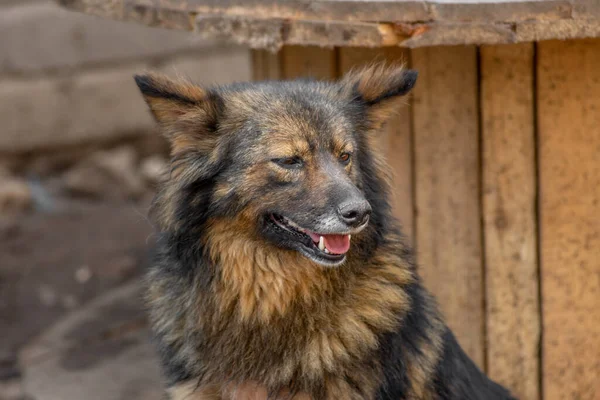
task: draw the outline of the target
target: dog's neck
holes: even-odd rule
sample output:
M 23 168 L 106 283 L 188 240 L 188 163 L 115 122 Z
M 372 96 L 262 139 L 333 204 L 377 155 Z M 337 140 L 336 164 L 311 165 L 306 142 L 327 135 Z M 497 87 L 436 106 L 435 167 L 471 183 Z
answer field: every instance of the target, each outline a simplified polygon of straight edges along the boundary
M 230 221 L 219 220 L 211 221 L 207 245 L 211 261 L 216 267 L 216 288 L 221 297 L 222 308 L 237 307 L 237 313 L 243 321 L 255 320 L 267 324 L 274 316 L 284 316 L 292 305 L 302 301 L 309 306 L 325 293 L 335 293 L 335 287 L 344 274 L 348 276 L 348 272 L 337 268 L 329 268 L 318 265 L 292 250 L 283 250 L 258 239 L 250 233 L 242 232 Z
M 365 261 L 350 252 L 346 263 L 338 268 L 328 268 L 312 263 L 297 252 L 281 250 L 249 232 L 245 233 L 240 224 L 230 220 L 213 220 L 208 223 L 203 245 L 212 277 L 210 286 L 191 287 L 186 293 L 195 292 L 185 322 L 172 315 L 173 320 L 161 323 L 198 325 L 197 343 L 186 339 L 186 346 L 202 349 L 203 362 L 198 373 L 203 376 L 202 385 L 223 384 L 230 381 L 236 384 L 258 381 L 267 388 L 306 391 L 314 398 L 323 398 L 322 393 L 328 393 L 327 399 L 345 398 L 345 394 L 354 393 L 354 398 L 372 398 L 382 374 L 376 360 L 376 351 L 384 334 L 397 329 L 411 307 L 412 299 L 408 289 L 418 284 L 414 270 L 402 254 L 402 242 L 393 234 L 387 234 L 384 243 Z M 412 379 L 424 384 L 428 374 L 421 368 L 407 366 Z M 430 351 L 432 360 L 437 357 L 437 351 Z M 296 354 L 300 357 L 285 357 L 284 354 Z M 367 370 L 356 365 L 370 365 Z
M 221 297 L 222 308 L 236 307 L 239 318 L 246 321 L 254 320 L 260 323 L 266 323 L 275 317 L 285 317 L 292 307 L 300 306 L 306 310 L 322 301 L 329 304 L 346 300 L 356 292 L 365 291 L 359 295 L 362 302 L 369 299 L 374 303 L 381 302 L 381 309 L 384 314 L 388 310 L 398 311 L 398 306 L 405 301 L 403 288 L 415 279 L 414 272 L 405 261 L 398 256 L 375 255 L 369 261 L 356 259 L 351 250 L 348 255 L 348 261 L 340 267 L 332 268 L 319 265 L 309 260 L 296 251 L 284 250 L 269 244 L 252 233 L 239 231 L 239 225 L 228 220 L 215 220 L 210 222 L 210 228 L 206 243 L 211 261 L 215 266 L 216 282 L 216 291 Z M 388 292 L 394 296 L 390 298 L 384 298 Z

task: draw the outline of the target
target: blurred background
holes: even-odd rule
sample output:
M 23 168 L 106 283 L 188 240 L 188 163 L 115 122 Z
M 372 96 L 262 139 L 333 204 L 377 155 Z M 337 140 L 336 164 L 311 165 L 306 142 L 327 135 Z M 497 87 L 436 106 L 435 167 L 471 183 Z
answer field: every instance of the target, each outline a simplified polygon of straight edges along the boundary
M 338 78 L 350 69 L 377 61 L 402 62 L 419 71 L 418 83 L 407 101 L 377 137 L 378 155 L 387 160 L 393 174 L 391 205 L 416 253 L 424 285 L 435 295 L 448 322 L 468 355 L 489 376 L 511 389 L 521 400 L 600 400 L 600 13 L 599 0 L 429 0 L 422 2 L 395 0 L 230 0 L 226 1 L 58 0 L 73 13 L 44 0 L 0 0 L 0 400 L 160 400 L 162 383 L 140 299 L 141 277 L 152 257 L 153 233 L 147 209 L 168 157 L 165 141 L 159 136 L 132 77 L 147 68 L 209 84 L 257 79 Z
M 200 39 L 188 33 L 158 29 L 97 18 L 67 11 L 52 2 L 40 0 L 0 0 L 0 399 L 53 399 L 52 387 L 67 384 L 51 374 L 54 368 L 79 371 L 70 383 L 98 393 L 85 398 L 117 399 L 103 384 L 107 374 L 129 381 L 128 392 L 117 398 L 159 399 L 160 380 L 156 367 L 149 360 L 146 373 L 141 368 L 142 381 L 101 362 L 105 359 L 119 360 L 130 371 L 141 370 L 135 360 L 140 351 L 131 338 L 113 348 L 101 347 L 106 327 L 120 326 L 121 321 L 134 324 L 143 314 L 139 307 L 136 288 L 132 288 L 130 309 L 100 310 L 96 316 L 87 312 L 84 319 L 72 320 L 84 304 L 130 282 L 136 282 L 148 259 L 152 230 L 146 216 L 155 183 L 165 165 L 167 150 L 133 81 L 133 74 L 149 69 L 187 76 L 200 83 L 222 83 L 250 80 L 250 54 L 248 49 Z M 57 361 L 33 374 L 28 398 L 22 387 L 22 370 L 48 359 Z M 68 324 L 65 343 L 55 343 L 57 336 L 48 329 L 62 319 Z M 18 365 L 17 354 L 30 344 L 35 355 L 25 358 L 24 365 Z M 92 342 L 100 346 L 87 345 L 84 352 L 76 352 L 77 345 Z M 147 390 L 155 396 L 136 394 L 136 390 Z M 48 397 L 37 397 L 39 385 Z M 46 342 L 50 352 L 43 351 L 41 342 Z M 123 362 L 118 354 L 131 358 Z

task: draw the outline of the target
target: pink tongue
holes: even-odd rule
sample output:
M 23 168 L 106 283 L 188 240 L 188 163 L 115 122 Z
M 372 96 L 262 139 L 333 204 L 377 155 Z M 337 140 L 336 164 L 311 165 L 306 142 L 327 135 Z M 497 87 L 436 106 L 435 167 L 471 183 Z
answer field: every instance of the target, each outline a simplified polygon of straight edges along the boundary
M 324 244 L 330 253 L 337 254 L 345 254 L 349 250 L 350 246 L 350 235 L 322 235 L 324 239 Z M 318 245 L 320 239 L 320 235 L 312 232 L 306 231 L 317 245 Z
M 324 242 L 325 246 L 330 252 L 336 254 L 344 254 L 349 250 L 350 246 L 350 239 L 349 235 L 324 235 Z

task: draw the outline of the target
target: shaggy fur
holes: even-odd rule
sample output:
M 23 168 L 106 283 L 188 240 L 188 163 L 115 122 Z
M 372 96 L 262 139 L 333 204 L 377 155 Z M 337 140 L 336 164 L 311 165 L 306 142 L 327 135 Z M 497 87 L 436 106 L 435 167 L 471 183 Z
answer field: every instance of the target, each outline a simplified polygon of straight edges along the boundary
M 156 197 L 152 210 L 159 234 L 157 259 L 149 274 L 147 297 L 150 307 L 151 322 L 167 382 L 168 398 L 175 400 L 224 399 L 302 399 L 323 400 L 346 399 L 512 399 L 507 391 L 487 378 L 463 352 L 441 318 L 433 299 L 422 287 L 411 253 L 390 213 L 384 170 L 370 143 L 390 114 L 399 107 L 416 81 L 417 73 L 398 67 L 375 66 L 348 74 L 338 82 L 297 81 L 238 84 L 223 87 L 205 88 L 153 74 L 136 76 L 136 82 L 172 148 L 171 171 Z M 332 220 L 330 209 L 346 199 L 371 205 L 369 225 L 352 235 L 350 249 L 339 266 L 325 266 L 304 254 L 308 250 L 274 225 L 271 215 L 282 215 L 306 226 L 323 226 L 323 219 Z

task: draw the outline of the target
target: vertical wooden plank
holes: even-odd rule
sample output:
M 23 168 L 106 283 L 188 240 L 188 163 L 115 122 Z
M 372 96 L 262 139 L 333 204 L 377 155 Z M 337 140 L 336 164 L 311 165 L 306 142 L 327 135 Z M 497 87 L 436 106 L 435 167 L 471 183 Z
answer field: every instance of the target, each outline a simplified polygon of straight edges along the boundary
M 481 87 L 483 175 L 483 200 L 486 301 L 487 371 L 490 376 L 512 390 L 518 398 L 532 400 L 539 399 L 539 354 L 540 315 L 538 289 L 536 206 L 536 177 L 534 127 L 533 43 L 512 45 L 483 46 L 480 53 Z
M 417 48 L 411 54 L 412 66 L 419 71 L 420 77 L 414 92 L 413 118 L 415 150 L 416 239 L 420 269 L 425 285 L 435 295 L 450 326 L 468 355 L 483 369 L 484 363 L 483 271 L 481 242 L 478 104 L 477 51 L 473 46 Z
M 275 53 L 265 50 L 252 50 L 253 78 L 255 81 L 280 79 L 281 75 L 281 52 Z
M 572 399 L 595 400 L 600 398 L 600 137 L 600 39 L 586 40 L 540 42 L 538 49 L 538 112 L 540 179 L 540 245 L 543 323 L 543 393 L 546 400 Z
M 309 77 L 317 79 L 331 79 L 336 77 L 337 70 L 336 57 L 336 53 L 334 49 L 328 49 L 311 46 L 287 46 L 282 49 L 283 76 L 286 78 Z
M 407 102 L 388 123 L 381 135 L 378 142 L 380 149 L 390 167 L 392 175 L 392 187 L 391 200 L 394 216 L 402 223 L 403 231 L 408 238 L 414 243 L 413 232 L 413 186 L 412 177 L 413 173 L 412 162 L 411 111 Z M 409 50 L 400 48 L 371 49 L 367 48 L 341 48 L 339 56 L 340 69 L 341 75 L 355 67 L 376 62 L 408 63 L 409 57 Z

